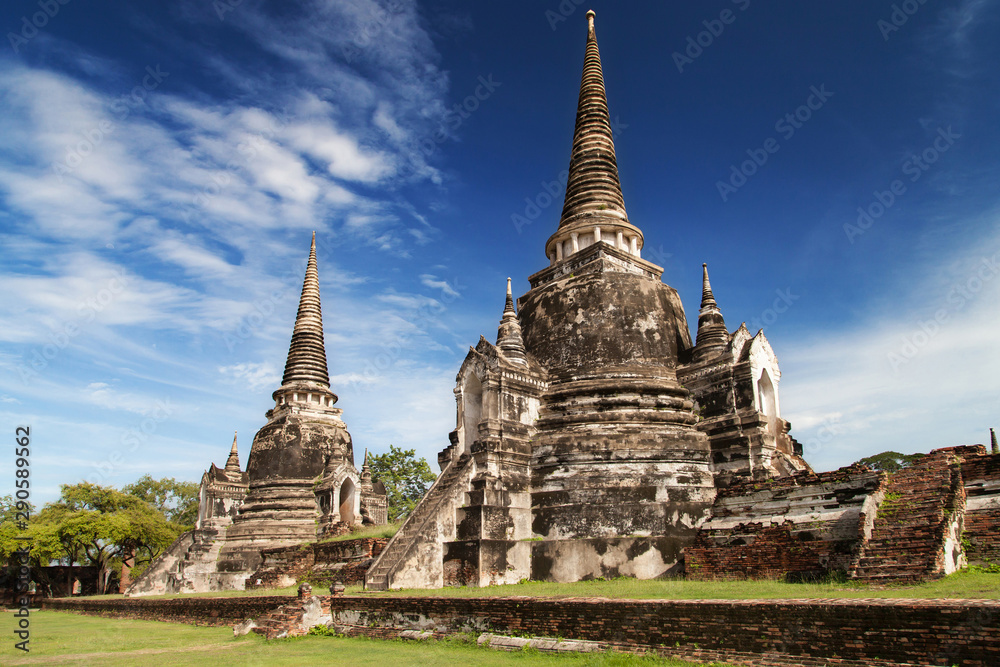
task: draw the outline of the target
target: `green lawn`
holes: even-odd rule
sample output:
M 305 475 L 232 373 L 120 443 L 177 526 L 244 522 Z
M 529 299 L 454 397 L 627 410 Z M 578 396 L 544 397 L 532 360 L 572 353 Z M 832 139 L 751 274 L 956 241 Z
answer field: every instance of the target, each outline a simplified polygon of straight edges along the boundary
M 627 578 L 569 583 L 535 582 L 481 588 L 469 587 L 434 589 L 411 589 L 387 592 L 364 591 L 360 585 L 346 587 L 347 595 L 398 596 L 494 597 L 523 596 L 548 597 L 602 597 L 616 599 L 781 599 L 804 598 L 921 598 L 1000 599 L 1000 573 L 985 572 L 979 568 L 971 568 L 938 580 L 917 585 L 870 586 L 856 583 L 787 583 L 775 580 L 715 581 L 698 581 L 678 579 L 660 580 L 639 580 Z M 295 595 L 296 586 L 279 589 L 165 595 L 158 598 L 197 597 L 221 597 L 271 595 Z M 324 587 L 315 588 L 315 594 L 328 594 Z M 92 596 L 96 599 L 121 597 L 116 595 Z
M 640 580 L 627 578 L 570 583 L 534 582 L 481 588 L 467 587 L 430 590 L 416 589 L 387 592 L 365 592 L 364 595 L 479 597 L 531 596 L 536 597 L 601 597 L 617 599 L 781 599 L 804 598 L 931 598 L 1000 599 L 1000 574 L 968 569 L 938 580 L 917 585 L 877 587 L 854 583 L 789 583 L 773 580 L 718 581 L 668 580 Z M 347 594 L 361 594 L 361 587 L 348 587 Z
M 25 654 L 14 649 L 9 632 L 0 651 L 0 662 L 4 665 L 154 665 L 158 667 L 213 664 L 240 665 L 300 665 L 332 663 L 379 667 L 390 665 L 446 665 L 487 667 L 513 665 L 563 667 L 592 666 L 630 666 L 693 667 L 695 663 L 626 654 L 543 654 L 533 651 L 507 653 L 477 646 L 473 642 L 455 640 L 419 642 L 369 640 L 364 638 L 308 637 L 267 642 L 255 635 L 234 638 L 230 627 L 198 627 L 180 624 L 98 618 L 62 612 L 40 611 L 31 614 L 31 653 Z

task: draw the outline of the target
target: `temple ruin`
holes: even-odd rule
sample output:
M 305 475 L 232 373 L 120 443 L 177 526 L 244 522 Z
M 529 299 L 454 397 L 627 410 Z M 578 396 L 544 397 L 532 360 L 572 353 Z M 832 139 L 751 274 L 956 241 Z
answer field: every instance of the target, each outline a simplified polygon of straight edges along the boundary
M 836 572 L 862 581 L 917 580 L 950 574 L 970 561 L 1000 562 L 1000 455 L 993 435 L 991 454 L 982 445 L 937 449 L 906 470 L 890 474 L 858 465 L 818 474 L 811 470 L 780 411 L 778 359 L 763 332 L 751 333 L 743 323 L 730 333 L 702 263 L 702 294 L 694 340 L 678 292 L 662 282 L 663 269 L 642 257 L 644 231 L 628 217 L 619 177 L 594 21 L 591 10 L 565 199 L 558 226 L 542 250 L 548 264 L 529 277 L 530 290 L 515 300 L 509 279 L 495 344 L 482 337 L 466 356 L 456 375 L 456 426 L 438 457 L 441 474 L 392 539 L 348 546 L 315 545 L 316 539 L 361 524 L 386 522 L 386 496 L 367 464 L 355 469 L 352 441 L 330 387 L 324 345 L 314 238 L 284 374 L 265 424 L 254 439 L 246 472 L 240 471 L 235 439 L 225 468 L 210 467 L 203 477 L 198 525 L 165 553 L 130 590 L 131 595 L 287 584 L 299 576 L 360 580 L 370 589 L 505 584 L 527 579 L 569 582 L 604 577 L 781 577 L 806 580 Z
M 352 440 L 336 403 L 339 399 L 330 388 L 324 339 L 314 232 L 294 328 L 280 388 L 271 394 L 276 405 L 265 414 L 267 422 L 254 437 L 246 472 L 240 470 L 235 438 L 224 470 L 212 464 L 202 480 L 197 528 L 181 536 L 129 589 L 129 595 L 244 589 L 250 576 L 263 564 L 262 550 L 297 545 L 348 532 L 354 525 L 387 523 L 387 502 L 384 487 L 373 479 L 366 459 L 360 473 L 355 466 Z
M 370 570 L 366 583 L 373 588 L 510 583 L 526 578 L 565 581 L 621 575 L 649 578 L 680 572 L 683 548 L 693 543 L 698 527 L 709 518 L 717 487 L 742 479 L 766 479 L 809 469 L 779 412 L 777 360 L 762 332 L 752 337 L 743 325 L 730 335 L 713 296 L 705 266 L 697 336 L 693 343 L 678 292 L 661 281 L 662 268 L 642 258 L 643 231 L 629 219 L 621 189 L 592 11 L 588 13 L 586 51 L 564 205 L 557 229 L 544 246 L 549 265 L 528 278 L 531 289 L 514 303 L 509 289 L 495 345 L 482 338 L 469 353 L 456 376 L 457 424 L 449 446 L 439 456 L 443 474 Z

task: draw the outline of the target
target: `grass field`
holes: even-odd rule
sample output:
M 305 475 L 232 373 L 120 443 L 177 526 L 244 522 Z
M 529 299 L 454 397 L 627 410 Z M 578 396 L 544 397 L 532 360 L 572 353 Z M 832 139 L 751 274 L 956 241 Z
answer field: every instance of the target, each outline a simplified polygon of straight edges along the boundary
M 627 578 L 569 583 L 533 582 L 482 588 L 463 587 L 431 590 L 417 589 L 386 592 L 365 592 L 364 595 L 476 597 L 532 596 L 537 597 L 601 597 L 617 599 L 783 599 L 806 598 L 913 598 L 1000 599 L 1000 574 L 984 572 L 975 567 L 938 580 L 917 585 L 877 587 L 854 583 L 789 583 L 773 580 L 720 581 L 666 580 L 640 580 Z M 346 592 L 351 595 L 361 593 L 360 587 L 349 587 Z
M 871 586 L 851 582 L 803 583 L 787 583 L 775 580 L 699 581 L 678 579 L 658 580 L 640 580 L 626 578 L 569 583 L 533 582 L 481 588 L 469 587 L 434 589 L 410 589 L 387 592 L 364 591 L 360 585 L 346 587 L 347 595 L 398 596 L 490 597 L 526 596 L 543 597 L 603 597 L 615 599 L 775 599 L 816 598 L 903 598 L 1000 599 L 1000 574 L 972 567 L 939 580 L 917 585 Z M 196 597 L 222 597 L 295 594 L 296 586 L 277 589 L 164 595 L 159 598 Z M 121 598 L 118 594 L 91 597 L 95 599 Z M 326 594 L 322 587 L 316 587 L 316 594 Z
M 99 618 L 52 611 L 31 613 L 30 654 L 15 650 L 9 631 L 0 650 L 0 665 L 112 665 L 116 666 L 151 665 L 158 667 L 214 664 L 283 666 L 335 663 L 375 667 L 415 665 L 497 667 L 514 665 L 556 667 L 636 667 L 656 665 L 662 667 L 693 667 L 695 663 L 626 654 L 546 654 L 530 651 L 508 653 L 476 646 L 474 642 L 456 640 L 421 642 L 383 641 L 361 638 L 307 637 L 266 642 L 255 634 L 235 639 L 230 627 L 197 627 L 181 624 Z

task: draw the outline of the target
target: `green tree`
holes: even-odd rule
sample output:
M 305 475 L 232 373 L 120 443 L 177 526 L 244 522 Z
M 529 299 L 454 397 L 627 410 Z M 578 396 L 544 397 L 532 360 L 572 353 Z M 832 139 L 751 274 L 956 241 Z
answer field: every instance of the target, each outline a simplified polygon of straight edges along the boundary
M 12 495 L 0 496 L 0 561 L 5 563 L 19 549 L 27 545 L 16 539 L 24 532 L 18 526 L 16 520 L 16 501 Z
M 99 569 L 100 589 L 104 590 L 109 579 L 113 562 L 117 562 L 130 568 L 140 561 L 149 562 L 170 545 L 182 531 L 184 527 L 169 522 L 159 510 L 137 497 L 111 488 L 84 482 L 76 485 L 62 485 L 60 501 L 46 505 L 37 517 L 35 533 L 39 548 L 46 547 L 54 554 L 60 550 L 71 566 L 76 563 L 96 565 Z
M 903 454 L 892 451 L 887 451 L 861 459 L 856 464 L 866 465 L 877 471 L 882 471 L 891 473 L 908 467 L 922 458 L 925 454 Z
M 385 485 L 388 502 L 388 516 L 390 521 L 395 521 L 408 515 L 427 491 L 436 478 L 426 460 L 422 458 L 418 459 L 413 449 L 403 450 L 390 444 L 390 452 L 383 454 L 371 456 L 369 462 L 372 472 L 373 479 L 380 481 Z
M 200 485 L 194 482 L 184 482 L 178 481 L 174 478 L 163 478 L 155 481 L 150 475 L 146 474 L 135 482 L 122 488 L 122 492 L 139 498 L 160 511 L 169 521 L 189 528 L 193 527 L 197 519 Z

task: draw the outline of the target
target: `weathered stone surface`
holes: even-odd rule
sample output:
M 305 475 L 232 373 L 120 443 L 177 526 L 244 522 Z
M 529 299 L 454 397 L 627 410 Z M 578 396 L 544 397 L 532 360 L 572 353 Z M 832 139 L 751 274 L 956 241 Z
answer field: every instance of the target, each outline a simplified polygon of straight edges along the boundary
M 545 245 L 550 265 L 529 277 L 530 291 L 514 303 L 509 288 L 495 347 L 483 339 L 469 353 L 456 378 L 457 426 L 439 460 L 445 473 L 372 568 L 366 581 L 372 588 L 506 583 L 528 577 L 564 581 L 622 575 L 649 578 L 680 572 L 682 554 L 710 513 L 719 474 L 767 479 L 808 467 L 795 454 L 786 423 L 778 417 L 776 386 L 770 386 L 766 408 L 757 399 L 757 384 L 766 371 L 777 383 L 777 363 L 764 338 L 728 334 L 706 278 L 699 347 L 693 344 L 679 294 L 661 280 L 663 269 L 641 258 L 642 232 L 628 219 L 618 177 L 595 30 L 590 20 L 565 205 L 557 231 Z M 695 411 L 699 399 L 709 406 L 710 423 Z M 455 460 L 467 460 L 460 475 L 454 472 Z M 694 356 L 700 366 L 688 372 Z
M 225 469 L 211 468 L 203 478 L 198 526 L 186 547 L 179 543 L 167 551 L 169 555 L 149 570 L 142 583 L 132 588 L 138 592 L 169 591 L 201 592 L 211 590 L 244 589 L 248 577 L 263 564 L 262 550 L 313 542 L 321 535 L 350 530 L 352 525 L 386 523 L 385 489 L 372 481 L 368 467 L 362 476 L 354 466 L 353 442 L 341 417 L 343 411 L 333 406 L 338 398 L 330 389 L 325 352 L 314 234 L 282 384 L 273 394 L 275 406 L 265 414 L 268 421 L 255 435 L 245 473 L 240 471 L 235 439 Z M 288 583 L 286 577 L 275 576 L 278 583 Z

